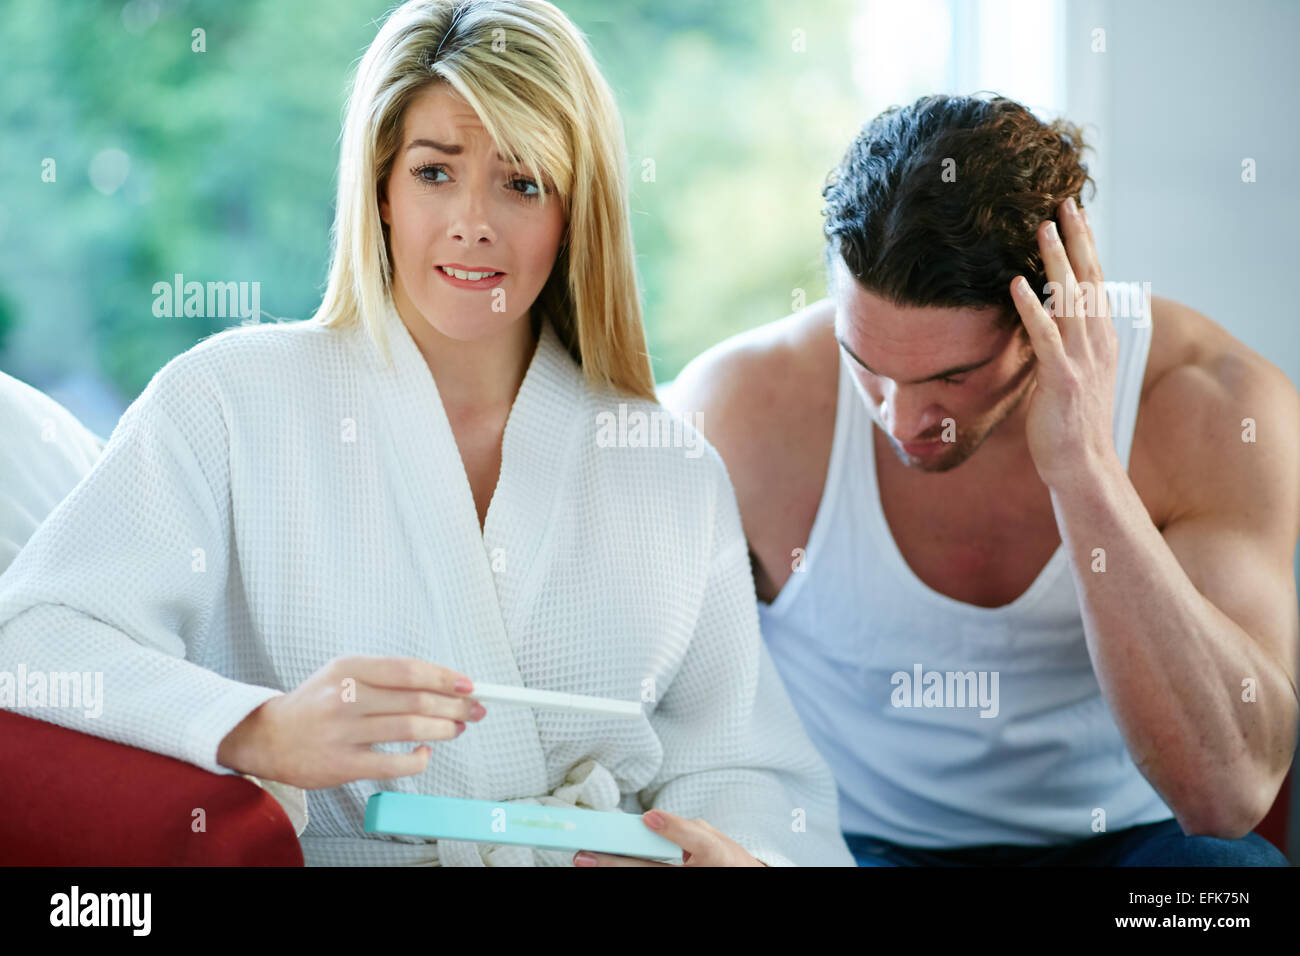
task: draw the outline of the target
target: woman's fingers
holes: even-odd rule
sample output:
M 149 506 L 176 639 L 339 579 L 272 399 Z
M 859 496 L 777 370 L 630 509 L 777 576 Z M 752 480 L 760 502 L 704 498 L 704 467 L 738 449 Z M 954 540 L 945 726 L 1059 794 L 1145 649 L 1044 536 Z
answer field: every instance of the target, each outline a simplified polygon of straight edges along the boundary
M 701 818 L 686 818 L 655 808 L 643 814 L 643 822 L 650 826 L 653 817 L 659 820 L 650 828 L 683 849 L 683 865 L 700 866 L 759 866 L 764 865 L 732 839 Z M 587 851 L 575 855 L 575 863 L 581 865 L 583 856 L 590 856 L 597 866 L 619 866 L 676 865 Z
M 676 865 L 662 862 L 612 854 L 600 853 L 592 851 L 580 851 L 574 855 L 575 865 L 583 865 L 579 860 L 584 856 L 594 860 L 593 865 L 608 867 L 667 867 Z
M 360 714 L 367 716 L 386 714 L 399 715 L 412 714 L 466 721 L 481 719 L 474 716 L 476 706 L 486 710 L 477 701 L 459 695 L 453 696 L 421 690 L 402 690 L 363 684 L 357 687 L 356 703 Z
M 684 854 L 689 854 L 692 864 L 705 866 L 726 865 L 728 861 L 727 846 L 732 841 L 701 818 L 686 818 L 657 809 L 652 811 L 662 819 L 663 826 L 657 830 L 660 835 L 682 847 Z
M 260 735 L 264 761 L 270 768 L 263 776 L 312 789 L 332 787 L 360 779 L 385 779 L 423 772 L 433 750 L 421 746 L 409 754 L 376 753 L 371 748 L 374 744 L 449 740 L 465 730 L 466 722 L 481 719 L 487 710 L 469 696 L 474 686 L 467 676 L 421 659 L 351 654 L 329 660 L 295 689 L 262 705 L 266 732 Z
M 406 658 L 369 655 L 355 655 L 335 659 L 330 665 L 336 676 L 342 679 L 350 678 L 379 687 L 427 691 L 453 696 L 466 695 L 472 688 L 472 682 L 466 675 L 418 658 Z
M 353 772 L 347 778 L 351 780 L 376 779 L 389 779 L 422 773 L 426 768 L 433 750 L 426 746 L 421 746 L 407 754 L 389 754 L 366 751 L 358 754 Z
M 459 735 L 466 727 L 465 722 L 445 718 L 408 714 L 362 717 L 348 735 L 352 742 L 364 744 L 417 741 L 449 740 Z

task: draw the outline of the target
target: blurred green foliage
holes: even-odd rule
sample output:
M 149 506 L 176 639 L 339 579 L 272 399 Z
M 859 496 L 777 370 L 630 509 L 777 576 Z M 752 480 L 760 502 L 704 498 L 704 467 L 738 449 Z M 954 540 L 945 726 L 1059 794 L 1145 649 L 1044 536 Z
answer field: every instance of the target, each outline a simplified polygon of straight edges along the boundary
M 114 2 L 7 0 L 0 12 L 0 135 L 0 350 L 0 369 L 35 383 L 78 372 L 105 378 L 129 402 L 164 362 L 232 321 L 153 316 L 153 284 L 182 273 L 188 281 L 260 281 L 262 310 L 285 319 L 310 316 L 318 305 L 326 274 L 339 130 L 349 74 L 392 4 L 357 0 L 137 0 Z M 775 319 L 825 294 L 820 265 L 820 184 L 865 117 L 856 114 L 844 33 L 849 0 L 821 0 L 793 5 L 777 0 L 559 1 L 585 34 L 623 109 L 633 187 L 632 210 L 649 341 L 659 380 L 670 379 L 694 355 L 730 334 Z M 205 53 L 192 51 L 195 28 L 204 30 Z M 43 182 L 46 159 L 54 160 L 54 182 Z

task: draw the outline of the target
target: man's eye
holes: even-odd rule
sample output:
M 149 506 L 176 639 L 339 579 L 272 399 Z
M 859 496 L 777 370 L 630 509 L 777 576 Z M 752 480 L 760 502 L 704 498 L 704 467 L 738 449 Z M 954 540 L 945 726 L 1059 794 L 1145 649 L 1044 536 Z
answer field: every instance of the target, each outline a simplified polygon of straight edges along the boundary
M 941 379 L 940 381 L 948 385 L 959 385 L 964 383 L 965 379 L 964 377 L 955 377 L 949 376 Z

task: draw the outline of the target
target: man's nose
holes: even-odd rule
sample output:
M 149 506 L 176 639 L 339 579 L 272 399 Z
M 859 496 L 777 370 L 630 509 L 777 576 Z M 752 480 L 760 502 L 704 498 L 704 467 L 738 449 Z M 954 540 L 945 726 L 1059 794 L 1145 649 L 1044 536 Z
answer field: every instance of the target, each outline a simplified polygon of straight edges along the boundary
M 880 413 L 882 423 L 890 435 L 898 442 L 911 442 L 939 435 L 927 436 L 926 433 L 939 428 L 942 418 L 942 409 L 927 398 L 921 390 L 901 388 L 891 383 L 885 383 Z

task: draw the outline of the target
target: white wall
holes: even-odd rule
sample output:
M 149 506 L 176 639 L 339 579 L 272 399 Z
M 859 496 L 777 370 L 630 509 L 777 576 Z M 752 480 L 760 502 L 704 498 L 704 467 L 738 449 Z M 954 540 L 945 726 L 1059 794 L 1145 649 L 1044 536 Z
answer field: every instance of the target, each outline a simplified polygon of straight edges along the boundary
M 1294 48 L 1300 33 L 1300 5 L 1290 0 L 1244 0 L 1234 3 L 1180 0 L 1069 0 L 1066 19 L 1067 115 L 1089 124 L 1100 151 L 1095 204 L 1099 247 L 1107 279 L 1151 281 L 1153 292 L 1195 307 L 1283 369 L 1294 383 L 1300 383 L 1300 333 L 1291 288 L 1300 276 L 1296 230 L 1300 217 L 1300 195 L 1293 170 L 1300 144 L 1295 97 L 1300 91 L 1300 61 Z M 1300 861 L 1300 788 L 1293 794 L 1290 855 Z M 1242 159 L 1255 159 L 1257 181 L 1242 182 Z M 1092 52 L 1096 28 L 1105 29 L 1106 52 Z M 1277 439 L 1300 442 L 1300 434 Z

